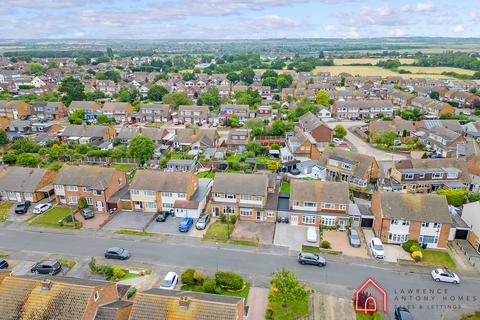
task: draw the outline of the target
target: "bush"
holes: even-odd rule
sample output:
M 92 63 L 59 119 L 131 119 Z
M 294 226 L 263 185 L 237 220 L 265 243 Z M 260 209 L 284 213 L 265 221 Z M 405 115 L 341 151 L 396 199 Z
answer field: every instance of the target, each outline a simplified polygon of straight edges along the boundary
M 218 291 L 216 280 L 212 278 L 207 278 L 204 280 L 203 287 L 204 292 L 214 294 L 218 292 L 219 290 Z
M 412 257 L 416 262 L 420 262 L 422 260 L 423 256 L 422 252 L 420 251 L 413 251 L 411 255 Z
M 414 245 L 419 246 L 419 245 L 418 241 L 414 240 L 409 240 L 403 244 L 402 247 L 405 251 L 411 253 L 410 248 Z
M 412 253 L 416 251 L 421 251 L 421 247 L 418 245 L 415 244 L 411 246 L 410 249 L 410 253 Z
M 80 197 L 78 200 L 78 208 L 81 209 L 87 208 L 88 206 L 87 202 L 85 197 Z
M 232 225 L 236 225 L 235 224 L 237 220 L 237 216 L 235 215 L 231 215 L 230 217 L 230 221 Z
M 204 281 L 204 277 L 203 272 L 196 270 L 194 273 L 193 277 L 195 284 L 200 285 L 202 285 Z
M 480 201 L 480 192 L 469 192 L 467 196 L 469 202 L 473 202 Z
M 329 241 L 325 240 L 321 242 L 320 247 L 324 249 L 330 249 L 331 247 L 331 245 Z
M 220 271 L 215 274 L 215 278 L 217 285 L 226 290 L 228 290 L 237 291 L 242 289 L 244 284 L 243 278 L 239 275 L 235 273 L 231 272 L 224 272 Z
M 125 277 L 126 273 L 121 267 L 116 266 L 112 268 L 112 275 L 111 280 L 115 281 L 119 281 L 120 280 L 124 277 Z
M 227 222 L 226 218 L 227 219 L 225 214 L 221 213 L 220 214 L 220 220 L 222 223 L 226 223 Z
M 97 273 L 104 275 L 107 280 L 111 279 L 113 275 L 113 267 L 107 264 L 103 264 L 105 265 L 98 265 L 97 268 Z
M 441 189 L 441 190 L 436 191 L 437 194 L 446 196 L 448 204 L 452 205 L 457 207 L 463 205 L 467 191 L 463 190 L 462 190 Z
M 127 299 L 130 299 L 137 291 L 136 287 L 130 287 L 127 292 Z
M 97 273 L 97 268 L 96 259 L 93 257 L 91 257 L 91 258 L 88 265 L 89 265 L 90 271 L 93 273 Z
M 195 269 L 189 268 L 190 269 L 186 269 L 181 275 L 181 282 L 186 285 L 194 285 L 195 283 L 194 274 L 195 276 Z

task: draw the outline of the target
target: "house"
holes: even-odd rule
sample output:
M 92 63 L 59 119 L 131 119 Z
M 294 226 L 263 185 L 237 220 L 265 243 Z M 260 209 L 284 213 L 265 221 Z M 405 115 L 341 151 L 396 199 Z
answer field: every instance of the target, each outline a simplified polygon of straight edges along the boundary
M 416 96 L 411 93 L 406 92 L 399 90 L 394 90 L 390 93 L 390 97 L 391 99 L 393 104 L 400 107 L 401 109 L 405 108 L 410 105 L 412 101 L 415 97 Z
M 302 131 L 300 128 L 296 127 L 293 135 L 287 138 L 287 146 L 291 154 L 292 154 L 296 157 L 303 157 L 313 159 L 318 159 L 320 156 L 320 151 L 318 147 L 317 148 L 317 143 L 315 139 L 307 132 Z
M 476 148 L 476 149 L 472 155 L 468 155 L 466 160 L 468 173 L 470 176 L 471 180 L 471 184 L 469 190 L 473 192 L 480 192 L 480 151 L 477 144 L 473 143 L 471 145 Z
M 328 108 L 324 107 L 320 109 L 318 113 L 318 118 L 323 121 L 331 121 L 332 119 L 332 115 L 331 111 Z
M 50 198 L 53 194 L 53 188 L 52 184 L 57 175 L 57 172 L 50 170 L 34 168 L 18 167 L 13 166 L 1 171 L 0 174 L 0 192 L 3 199 L 19 202 L 29 201 L 33 202 L 37 202 L 45 198 Z
M 335 182 L 315 180 L 310 180 L 292 179 L 290 182 L 290 198 L 289 202 L 290 222 L 293 225 L 335 226 L 346 227 L 349 219 L 349 193 L 348 184 L 343 182 Z
M 94 101 L 72 101 L 68 108 L 68 110 L 69 114 L 73 114 L 76 110 L 83 110 L 85 114 L 84 115 L 84 120 L 87 121 L 91 121 L 95 120 L 97 115 L 102 113 L 101 112 L 101 105 Z
M 220 107 L 220 111 L 217 117 L 220 122 L 224 125 L 228 125 L 230 124 L 230 120 L 232 116 L 236 116 L 237 117 L 239 122 L 246 122 L 250 117 L 249 105 L 221 105 Z
M 62 119 L 67 116 L 67 109 L 63 103 L 64 102 L 35 102 L 32 107 L 32 114 L 37 116 L 40 120 L 55 120 Z
M 207 148 L 218 147 L 220 137 L 216 129 L 209 129 L 187 128 L 179 128 L 175 130 L 175 135 L 173 139 L 173 146 L 178 149 L 188 147 L 193 150 L 199 150 Z
M 390 192 L 384 192 L 378 191 L 372 196 L 371 209 L 375 217 L 373 228 L 375 235 L 385 243 L 401 244 L 409 240 L 417 240 L 420 244 L 425 245 L 429 248 L 446 249 L 452 222 L 449 211 L 446 197 L 442 195 L 430 194 L 409 194 Z
M 177 119 L 183 123 L 197 124 L 201 125 L 208 122 L 209 110 L 208 106 L 183 105 L 181 105 L 178 110 Z
M 133 107 L 130 103 L 122 102 L 106 102 L 103 107 L 102 112 L 106 117 L 112 118 L 118 123 L 126 122 L 131 120 L 133 112 Z
M 144 127 L 127 127 L 123 126 L 118 133 L 116 138 L 119 139 L 120 143 L 124 144 L 128 144 L 135 136 L 140 135 L 144 135 L 148 137 L 154 141 L 158 145 L 163 144 L 163 139 L 169 132 L 165 129 L 154 128 Z
M 318 167 L 311 171 L 319 178 L 331 181 L 345 181 L 355 187 L 362 188 L 367 188 L 369 183 L 373 183 L 376 182 L 379 175 L 379 166 L 374 156 L 365 155 L 363 154 L 338 148 L 326 148 L 318 160 Z M 323 174 L 327 175 L 324 178 Z
M 24 119 L 32 114 L 32 110 L 30 105 L 25 102 L 21 100 L 12 101 L 0 100 L 0 117 L 12 119 Z
M 170 212 L 174 212 L 176 217 L 187 217 L 198 218 L 203 211 L 206 205 L 207 199 L 211 189 L 211 179 L 200 179 L 191 172 L 167 172 L 152 170 L 143 170 L 137 172 L 129 188 L 132 209 L 147 212 L 159 212 L 163 211 Z
M 197 292 L 157 289 L 151 289 L 136 294 L 132 310 L 130 316 L 129 320 L 136 320 L 195 319 L 241 320 L 244 320 L 244 299 L 241 297 L 220 295 Z
M 65 142 L 73 141 L 77 142 L 81 144 L 93 145 L 99 145 L 105 141 L 112 140 L 115 138 L 116 133 L 113 127 L 97 125 L 88 125 L 84 124 L 82 125 L 68 125 L 58 134 L 60 141 Z
M 428 193 L 442 188 L 453 189 L 466 189 L 470 186 L 471 180 L 467 170 L 465 159 L 441 158 L 437 159 L 431 158 L 429 159 L 413 159 L 403 160 L 393 163 L 390 172 L 390 182 L 383 186 L 384 190 L 400 191 L 412 193 Z
M 340 119 L 366 119 L 378 117 L 381 114 L 386 117 L 393 117 L 394 107 L 391 101 L 385 100 L 349 100 L 347 101 L 337 101 L 333 104 L 332 108 L 332 112 L 334 116 Z
M 15 121 L 11 121 L 6 130 L 10 133 L 21 134 L 19 135 L 28 133 L 32 130 L 32 126 L 30 121 L 26 120 L 13 120 Z
M 262 119 L 270 121 L 274 118 L 272 106 L 268 105 L 261 105 L 263 106 L 259 106 L 256 112 L 256 118 Z M 279 110 L 274 110 L 277 111 Z
M 479 97 L 472 93 L 463 91 L 455 91 L 450 94 L 450 99 L 454 100 L 454 101 L 458 102 L 461 107 L 465 107 L 468 106 L 474 102 L 474 101 L 479 100 Z
M 171 120 L 171 106 L 167 104 L 154 103 L 156 104 L 140 104 L 140 110 L 141 120 L 148 122 L 166 122 Z
M 41 275 L 35 277 L 6 275 L 4 278 L 0 277 L 0 313 L 3 319 L 78 319 L 86 320 L 99 319 L 98 314 L 102 307 L 119 301 L 119 290 L 120 286 L 113 282 L 67 277 Z M 127 318 L 108 318 L 118 320 L 124 320 Z
M 480 209 L 480 201 L 469 203 L 464 205 L 461 217 L 466 224 L 470 227 L 467 237 L 468 241 L 476 251 L 480 255 L 480 213 L 479 215 Z
M 465 137 L 461 134 L 445 128 L 443 127 L 433 127 L 424 134 L 419 140 L 424 143 L 426 147 L 434 150 L 436 154 L 440 155 L 444 158 L 449 158 L 456 157 L 457 153 L 457 145 L 466 143 Z
M 214 179 L 212 191 L 212 199 L 210 203 L 212 217 L 219 218 L 221 214 L 238 216 L 242 220 L 248 220 L 276 222 L 278 195 L 280 188 L 280 182 L 274 174 L 251 174 L 229 173 L 217 173 Z
M 109 198 L 127 185 L 127 178 L 125 172 L 111 168 L 88 166 L 63 166 L 60 170 L 54 182 L 56 202 L 62 204 L 77 205 L 79 198 L 84 197 L 88 205 L 92 206 L 94 211 L 105 212 L 109 209 L 108 202 Z
M 197 164 L 196 160 L 182 159 L 170 159 L 167 163 L 165 167 L 164 171 L 175 172 L 192 172 L 197 168 Z
M 299 117 L 298 122 L 298 126 L 304 131 L 308 133 L 315 139 L 316 143 L 330 143 L 333 138 L 333 130 L 330 128 L 323 122 L 312 113 L 309 112 Z
M 391 131 L 396 133 L 398 137 L 405 137 L 403 138 L 411 137 L 413 133 L 417 130 L 417 124 L 420 122 L 405 120 L 399 117 L 395 117 L 393 120 L 389 121 L 382 120 L 374 121 L 370 121 L 368 125 L 368 129 L 370 137 L 376 137 L 382 135 L 383 133 Z
M 250 137 L 249 130 L 247 129 L 233 129 L 228 132 L 228 137 L 225 143 L 227 148 L 232 151 L 240 153 L 242 153 L 246 150 L 246 146 L 248 145 L 250 141 Z

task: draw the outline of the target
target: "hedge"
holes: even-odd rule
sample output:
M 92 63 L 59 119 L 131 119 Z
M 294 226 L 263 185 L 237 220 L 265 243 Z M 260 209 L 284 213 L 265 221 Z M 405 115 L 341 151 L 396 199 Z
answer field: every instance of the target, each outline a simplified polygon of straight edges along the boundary
M 191 285 L 195 284 L 195 280 L 194 277 L 195 273 L 195 269 L 193 269 L 189 268 L 191 269 L 186 269 L 181 275 L 181 280 L 182 284 Z
M 215 278 L 217 285 L 218 285 L 223 289 L 228 290 L 237 291 L 242 289 L 244 284 L 243 278 L 239 275 L 235 273 L 231 272 L 224 272 L 220 271 L 215 274 Z
M 446 196 L 448 204 L 452 205 L 457 207 L 463 205 L 465 200 L 465 196 L 467 195 L 467 191 L 463 190 L 458 190 L 443 189 L 436 191 L 437 194 Z
M 403 249 L 407 252 L 411 253 L 411 247 L 414 246 L 418 246 L 419 248 L 419 244 L 418 241 L 414 240 L 407 240 L 402 246 Z

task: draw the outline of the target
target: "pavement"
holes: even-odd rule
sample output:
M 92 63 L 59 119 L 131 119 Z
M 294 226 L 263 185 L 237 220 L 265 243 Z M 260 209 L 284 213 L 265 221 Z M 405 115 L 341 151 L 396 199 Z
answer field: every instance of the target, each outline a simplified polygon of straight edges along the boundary
M 402 246 L 393 244 L 389 244 L 383 243 L 384 248 L 385 252 L 385 256 L 383 260 L 387 262 L 396 263 L 400 260 L 412 260 L 410 254 L 403 250 Z M 363 229 L 363 231 L 369 256 L 371 256 L 371 252 L 369 246 L 368 246 L 371 240 L 374 236 L 374 232 L 370 229 Z
M 261 223 L 254 221 L 245 221 L 239 220 L 236 224 L 234 230 L 231 235 L 232 239 L 252 241 L 257 241 L 264 244 L 272 244 L 274 236 L 275 228 L 275 223 L 265 222 Z
M 154 213 L 141 212 L 131 211 L 122 211 L 117 214 L 114 218 L 103 227 L 103 229 L 110 230 L 128 229 L 143 230 L 147 228 L 151 220 L 153 219 Z
M 275 232 L 274 243 L 276 245 L 290 248 L 292 250 L 301 251 L 304 244 L 311 246 L 319 246 L 319 240 L 315 243 L 307 242 L 307 226 L 293 226 L 289 224 L 277 223 L 275 228 Z
M 352 301 L 349 299 L 339 298 L 331 295 L 321 294 L 315 294 L 315 319 L 342 320 L 355 320 L 356 316 L 353 309 Z
M 255 287 L 251 287 L 249 293 L 247 303 L 248 308 L 249 306 L 247 320 L 260 320 L 265 319 L 265 313 L 268 303 L 268 299 L 269 289 L 265 288 Z
M 352 247 L 349 243 L 348 237 L 346 231 L 328 230 L 323 230 L 323 240 L 329 241 L 331 245 L 331 249 L 337 251 L 341 251 L 345 255 L 364 258 L 369 258 L 369 256 L 364 243 L 358 248 Z
M 162 222 L 158 222 L 154 220 L 146 229 L 147 232 L 167 234 L 174 235 L 184 235 L 201 238 L 206 231 L 207 230 L 198 230 L 194 227 L 197 220 L 198 219 L 194 219 L 192 226 L 188 232 L 178 232 L 178 226 L 180 222 L 181 218 L 173 217 L 169 216 L 166 221 Z

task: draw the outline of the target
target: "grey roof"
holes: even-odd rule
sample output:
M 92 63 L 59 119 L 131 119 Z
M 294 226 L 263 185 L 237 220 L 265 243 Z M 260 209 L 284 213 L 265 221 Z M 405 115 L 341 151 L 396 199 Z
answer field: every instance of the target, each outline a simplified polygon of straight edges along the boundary
M 268 182 L 268 177 L 263 174 L 251 174 L 229 173 L 217 173 L 215 176 L 212 191 L 216 193 L 237 194 L 251 195 L 266 196 L 267 192 Z
M 340 161 L 348 163 L 353 165 L 356 164 L 349 172 L 354 175 L 358 177 L 364 177 L 370 172 L 372 165 L 376 162 L 375 157 L 351 151 L 349 151 L 339 148 L 326 148 L 319 159 L 317 163 L 321 166 L 326 167 L 330 158 Z
M 198 292 L 184 291 L 174 290 L 158 289 L 154 288 L 142 292 L 141 295 L 154 295 L 176 297 L 182 297 L 187 296 L 193 299 L 203 300 L 207 301 L 225 303 L 237 303 L 243 300 L 243 297 L 221 295 L 204 293 Z
M 92 189 L 102 190 L 106 190 L 112 180 L 113 174 L 118 170 L 111 168 L 106 168 L 94 166 L 65 166 L 60 169 L 57 177 L 53 183 L 60 185 L 83 186 L 88 187 Z
M 291 187 L 290 198 L 295 201 L 308 201 L 332 203 L 338 203 L 345 204 L 349 202 L 349 193 L 348 184 L 344 182 L 334 182 L 314 180 L 291 179 Z
M 336 101 L 335 103 L 337 107 L 338 108 L 342 108 L 357 107 L 360 109 L 367 109 L 374 108 L 389 107 L 393 108 L 393 105 L 391 101 L 385 100 L 348 100 L 346 101 Z
M 165 129 L 154 128 L 142 127 L 122 127 L 119 132 L 117 136 L 117 138 L 122 139 L 131 139 L 140 134 L 145 135 L 155 141 L 153 142 L 160 141 L 167 133 Z
M 382 217 L 389 219 L 397 219 L 426 222 L 434 222 L 448 224 L 452 223 L 448 208 L 448 204 L 445 196 L 433 194 L 415 194 L 395 192 L 380 192 L 380 198 L 382 213 Z
M 9 167 L 1 174 L 0 179 L 0 190 L 4 191 L 25 192 L 34 192 L 37 188 L 40 182 L 44 176 L 48 171 L 44 169 L 37 169 L 22 167 Z
M 436 159 L 432 158 L 427 159 L 413 159 L 401 160 L 393 164 L 398 171 L 403 169 L 405 173 L 406 172 L 410 172 L 411 169 L 421 169 L 417 172 L 429 172 L 426 170 L 437 170 L 440 168 L 444 169 L 447 168 L 458 168 L 461 172 L 459 175 L 458 179 L 468 183 L 472 180 L 468 174 L 466 162 L 464 159 L 445 158 L 440 158 Z
M 163 192 L 176 192 L 187 193 L 190 185 L 194 183 L 195 177 L 192 173 L 180 172 L 167 172 L 152 170 L 139 170 L 136 174 L 130 186 L 130 189 L 139 190 L 149 190 Z
M 64 129 L 60 136 L 67 137 L 87 137 L 91 138 L 102 137 L 104 136 L 105 132 L 108 128 L 107 126 L 91 125 L 69 125 L 64 128 Z
M 94 101 L 72 101 L 68 109 L 71 110 L 81 109 L 84 110 L 90 110 L 95 109 L 98 105 L 99 104 Z

